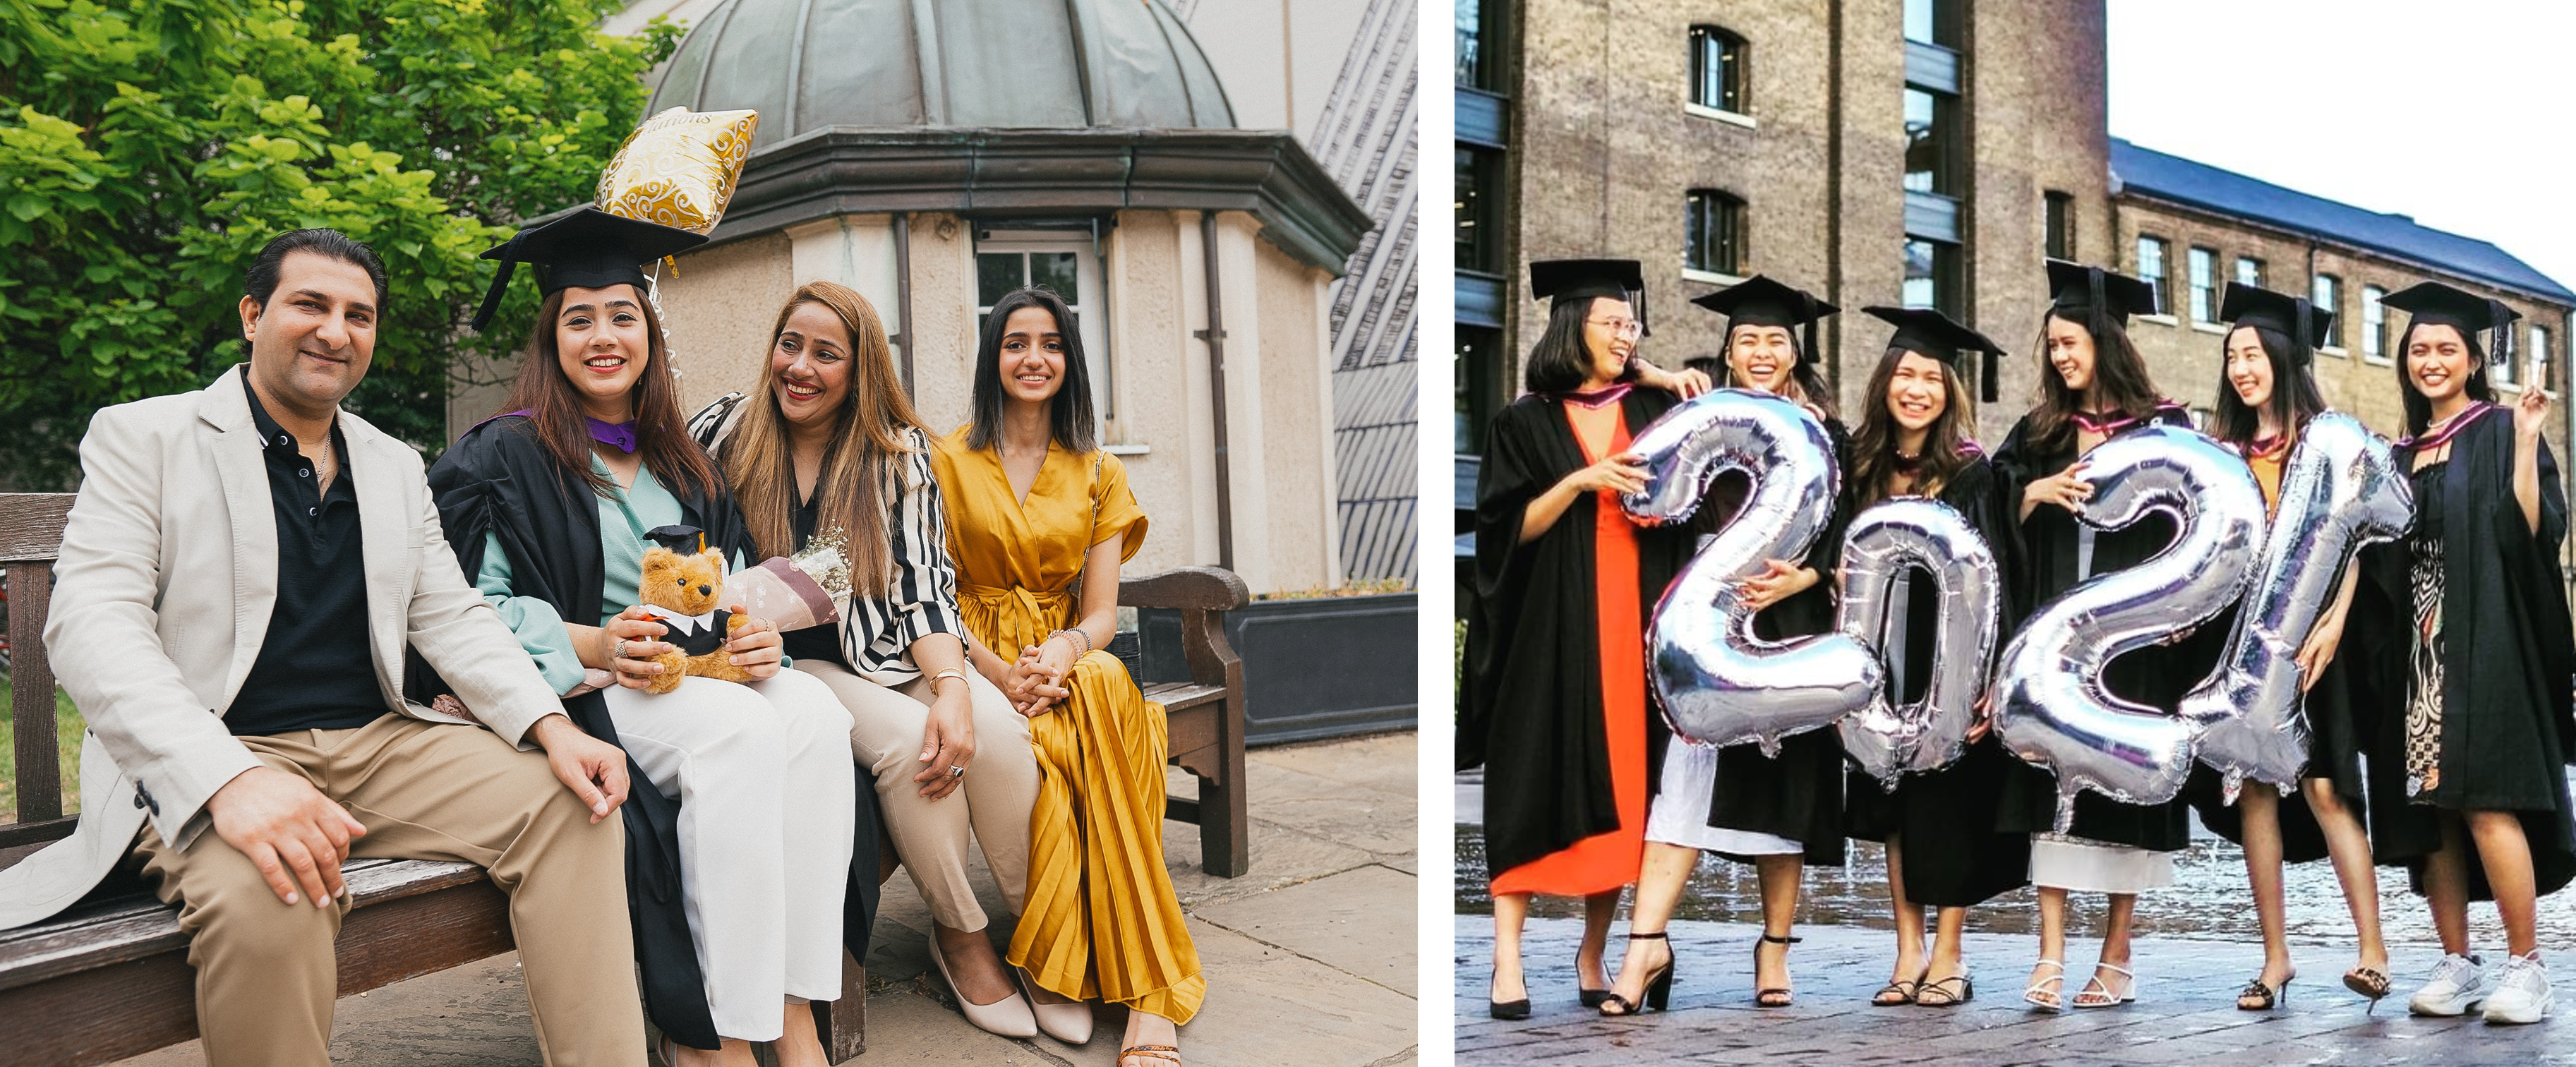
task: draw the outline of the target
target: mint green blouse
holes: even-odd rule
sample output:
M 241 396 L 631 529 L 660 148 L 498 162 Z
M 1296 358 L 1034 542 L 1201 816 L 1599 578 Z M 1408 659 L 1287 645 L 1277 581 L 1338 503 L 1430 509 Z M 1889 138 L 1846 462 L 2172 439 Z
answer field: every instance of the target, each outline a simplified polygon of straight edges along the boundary
M 644 536 L 649 529 L 686 522 L 680 500 L 656 480 L 649 468 L 639 467 L 633 486 L 616 489 L 610 470 L 594 455 L 592 471 L 612 481 L 611 496 L 598 498 L 603 577 L 598 616 L 585 624 L 602 625 L 637 601 L 643 555 L 651 545 Z M 476 579 L 479 592 L 494 606 L 559 697 L 582 683 L 585 673 L 576 651 L 570 646 L 563 619 L 552 604 L 540 598 L 515 595 L 511 566 L 496 534 L 487 532 L 482 562 Z M 731 565 L 737 571 L 747 564 L 738 552 Z

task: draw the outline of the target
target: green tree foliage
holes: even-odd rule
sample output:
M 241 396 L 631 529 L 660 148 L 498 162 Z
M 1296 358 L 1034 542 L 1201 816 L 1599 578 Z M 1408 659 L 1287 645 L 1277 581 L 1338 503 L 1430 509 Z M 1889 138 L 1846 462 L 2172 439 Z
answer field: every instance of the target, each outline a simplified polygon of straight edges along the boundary
M 432 453 L 444 444 L 444 398 L 456 356 L 504 352 L 524 338 L 536 298 L 522 285 L 485 337 L 462 330 L 493 269 L 475 258 L 521 220 L 586 200 L 647 100 L 638 76 L 671 54 L 680 31 L 659 19 L 636 38 L 610 37 L 596 28 L 621 0 L 0 0 L 0 481 L 31 489 L 68 483 L 76 441 L 96 407 L 196 387 L 243 356 L 237 309 L 245 269 L 263 243 L 289 228 L 331 226 L 370 244 L 385 260 L 392 286 L 369 376 L 348 407 Z

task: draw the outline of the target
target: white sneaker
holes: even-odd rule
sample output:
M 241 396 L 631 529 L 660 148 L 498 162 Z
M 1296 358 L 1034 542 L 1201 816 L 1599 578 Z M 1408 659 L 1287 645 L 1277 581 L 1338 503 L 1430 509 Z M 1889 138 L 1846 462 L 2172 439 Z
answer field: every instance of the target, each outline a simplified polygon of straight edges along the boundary
M 2460 1016 L 2475 1008 L 2487 998 L 2487 979 L 2481 962 L 2477 957 L 2448 954 L 2435 966 L 2432 979 L 2411 996 L 2408 1009 L 2415 1015 L 2449 1017 Z
M 2544 967 L 2535 952 L 2529 956 L 2511 956 L 2502 967 L 2492 992 L 2485 1002 L 2484 1019 L 2491 1024 L 2529 1024 L 2539 1022 L 2545 1017 L 2553 1003 L 2553 993 Z

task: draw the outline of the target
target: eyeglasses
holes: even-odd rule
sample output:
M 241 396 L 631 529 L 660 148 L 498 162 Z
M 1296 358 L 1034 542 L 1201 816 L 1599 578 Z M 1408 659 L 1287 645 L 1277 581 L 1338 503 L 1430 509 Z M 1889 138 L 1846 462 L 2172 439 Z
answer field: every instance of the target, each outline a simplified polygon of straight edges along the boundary
M 1626 318 L 1611 318 L 1607 319 L 1586 319 L 1587 324 L 1595 324 L 1610 327 L 1616 336 L 1624 340 L 1636 340 L 1641 336 L 1642 328 L 1638 320 Z

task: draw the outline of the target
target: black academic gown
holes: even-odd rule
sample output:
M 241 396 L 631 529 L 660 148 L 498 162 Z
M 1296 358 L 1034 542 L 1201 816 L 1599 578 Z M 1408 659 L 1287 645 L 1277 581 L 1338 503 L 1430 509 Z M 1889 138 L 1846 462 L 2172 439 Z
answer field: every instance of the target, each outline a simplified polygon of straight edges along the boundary
M 496 418 L 471 429 L 426 472 L 446 538 L 466 576 L 480 572 L 488 533 L 495 534 L 511 565 L 515 593 L 548 601 L 565 620 L 583 620 L 597 612 L 604 580 L 597 501 L 585 483 L 563 472 L 532 431 L 529 418 L 514 415 Z M 675 1041 L 705 1050 L 719 1047 L 683 906 L 677 836 L 678 800 L 664 797 L 629 758 L 631 790 L 620 810 L 627 838 L 627 899 L 646 1010 L 655 1024 Z M 874 792 L 860 788 L 856 843 L 845 913 L 845 947 L 865 960 L 877 901 Z M 688 524 L 703 528 L 728 557 L 758 555 L 728 492 L 708 498 L 673 485 Z M 566 715 L 590 735 L 613 744 L 621 743 L 601 694 L 591 693 L 562 700 Z M 406 695 L 425 704 L 448 688 L 414 652 L 406 673 Z
M 1846 763 L 1837 732 L 1820 728 L 1781 739 L 1777 757 L 1764 756 L 1758 744 L 1747 743 L 1720 748 L 1707 825 L 1718 828 L 1767 834 L 1802 843 L 1806 863 L 1837 866 L 1844 862 L 1843 777 Z M 1754 634 L 1771 641 L 1832 632 L 1837 628 L 1833 581 L 1849 516 L 1850 486 L 1840 484 L 1827 524 L 1800 564 L 1818 571 L 1821 579 L 1814 585 L 1754 616 Z M 1731 473 L 1713 484 L 1703 510 L 1712 516 L 1711 532 L 1719 529 L 1743 506 L 1752 486 L 1749 478 Z M 1850 471 L 1850 436 L 1838 419 L 1824 419 L 1839 471 Z M 1727 856 L 1747 863 L 1751 857 Z
M 2180 642 L 2136 650 L 2115 659 L 2105 668 L 2105 686 L 2124 699 L 2171 712 L 2184 694 L 2214 671 L 2225 633 L 2206 624 Z M 2068 510 L 2041 504 L 2018 526 L 2019 574 L 2011 584 L 2020 592 L 2018 618 L 2026 619 L 2077 584 L 2079 522 Z M 2180 797 L 2162 804 L 2130 805 L 2086 789 L 2079 793 L 2071 835 L 2089 840 L 2159 851 L 2177 851 L 2187 846 L 2189 831 L 2188 803 Z M 2071 442 L 2047 453 L 2038 452 L 2027 438 L 2029 419 L 2018 421 L 1991 458 L 2009 514 L 2018 514 L 2026 485 L 2062 470 L 2078 458 Z M 2000 831 L 2038 834 L 2053 830 L 2057 798 L 2054 774 L 2016 759 L 1997 818 Z M 2122 529 L 2096 532 L 2091 573 L 2101 575 L 2139 564 L 2169 547 L 2179 532 L 2174 520 L 2153 512 Z M 2157 423 L 2191 428 L 2186 413 L 2169 405 L 2128 431 Z
M 2443 714 L 2439 786 L 2418 797 L 2406 796 L 2404 755 L 2407 623 L 2411 618 L 2404 543 L 2374 547 L 2364 573 L 2388 610 L 2380 626 L 2396 631 L 2393 639 L 2379 634 L 2382 697 L 2370 751 L 2374 850 L 2379 863 L 2408 865 L 2415 891 L 2422 892 L 2424 861 L 2441 846 L 2440 811 L 2505 810 L 2517 812 L 2530 848 L 2539 893 L 2552 893 L 2576 878 L 2576 809 L 2571 808 L 2565 765 L 2576 760 L 2576 724 L 2571 724 L 2571 671 L 2576 671 L 2576 652 L 2557 554 L 2568 532 L 2568 512 L 2555 459 L 2544 440 L 2539 455 L 2541 530 L 2532 532 L 2511 489 L 2514 434 L 2511 410 L 2495 408 L 2457 432 L 2444 470 L 2419 481 L 2418 512 L 2437 509 L 2444 548 Z M 2472 899 L 2492 899 L 2482 867 L 2472 854 L 2467 864 Z M 2412 452 L 2402 449 L 2396 455 L 2404 469 L 2413 469 Z
M 1903 775 L 1892 795 L 1873 777 L 1851 769 L 1846 778 L 1846 822 L 1850 838 L 1873 841 L 1902 840 L 1904 891 L 1913 903 L 1941 907 L 1970 907 L 2027 884 L 2029 834 L 1996 830 L 1996 816 L 2018 763 L 1991 733 L 1968 746 L 1956 762 L 1932 772 Z M 2013 613 L 2014 537 L 1999 483 L 1988 460 L 1978 456 L 1942 487 L 1937 499 L 1957 509 L 1984 538 L 1995 555 L 2002 587 L 1996 653 L 2011 638 L 2019 618 Z M 1908 601 L 1905 638 L 1909 679 L 1902 701 L 1920 700 L 1931 679 L 1939 600 L 1929 575 L 1917 572 Z
M 1528 503 L 1569 474 L 1588 465 L 1559 401 L 1533 393 L 1515 400 L 1494 418 L 1479 476 L 1476 522 L 1476 584 L 1480 599 L 1467 634 L 1468 686 L 1456 739 L 1458 770 L 1485 766 L 1484 831 L 1489 871 L 1507 871 L 1619 827 L 1599 681 L 1594 572 L 1595 494 L 1585 493 L 1537 540 L 1520 544 L 1518 534 Z M 1692 554 L 1702 521 L 1638 529 L 1639 604 L 1645 619 Z M 1631 436 L 1679 402 L 1671 393 L 1635 387 L 1618 403 Z M 1647 709 L 1649 796 L 1669 730 L 1659 710 Z

